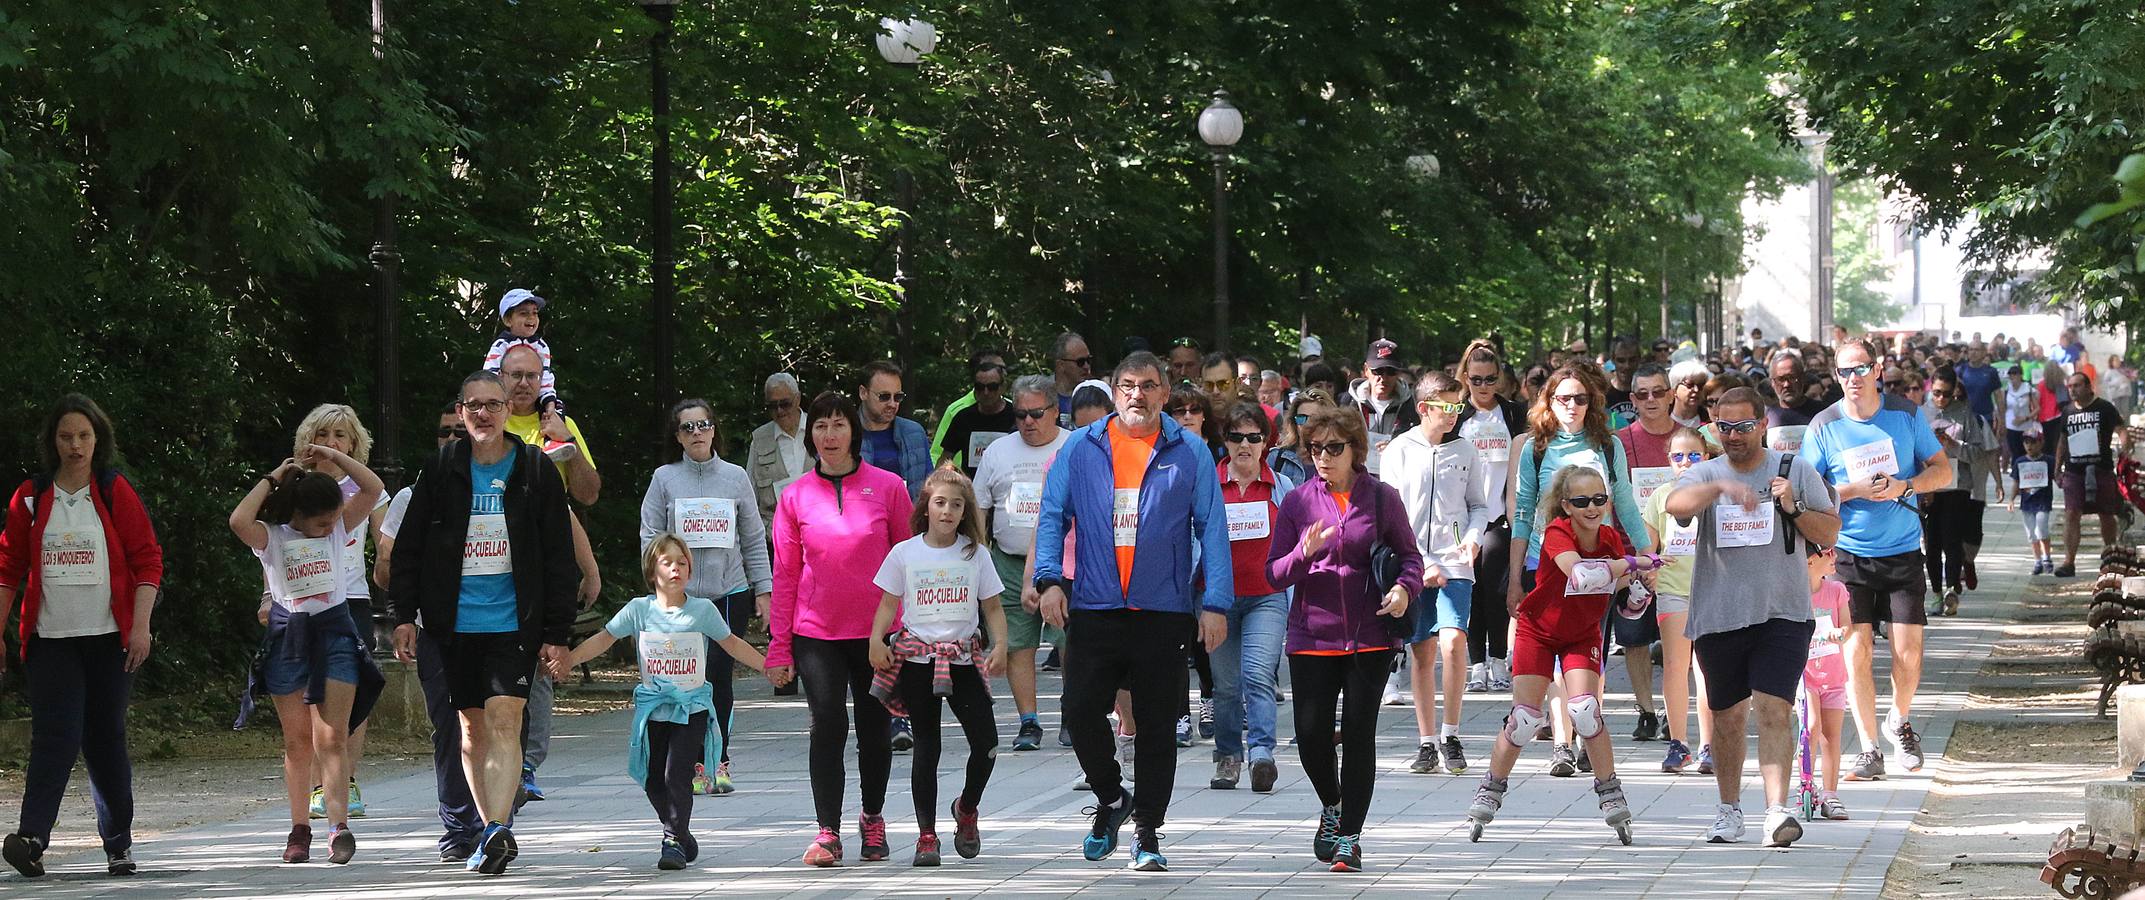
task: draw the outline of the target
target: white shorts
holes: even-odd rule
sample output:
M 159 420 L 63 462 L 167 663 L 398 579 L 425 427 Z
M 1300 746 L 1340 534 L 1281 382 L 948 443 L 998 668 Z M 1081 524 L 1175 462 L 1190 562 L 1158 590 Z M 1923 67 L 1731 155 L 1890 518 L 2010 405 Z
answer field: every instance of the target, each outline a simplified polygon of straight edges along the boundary
M 1687 613 L 1690 605 L 1688 597 L 1664 594 L 1656 594 L 1654 600 L 1655 612 L 1658 619 L 1669 615 Z

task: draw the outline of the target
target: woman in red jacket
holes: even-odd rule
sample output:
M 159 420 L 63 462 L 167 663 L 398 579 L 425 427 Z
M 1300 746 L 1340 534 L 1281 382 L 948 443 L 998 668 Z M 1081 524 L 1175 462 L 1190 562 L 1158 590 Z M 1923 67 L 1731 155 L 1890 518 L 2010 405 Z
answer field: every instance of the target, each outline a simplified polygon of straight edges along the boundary
M 111 466 L 116 449 L 110 418 L 89 398 L 73 393 L 59 399 L 38 435 L 44 473 L 22 483 L 8 503 L 5 532 L 0 532 L 0 621 L 22 600 L 20 639 L 32 713 L 32 739 L 18 830 L 0 842 L 0 857 L 27 877 L 43 875 L 42 857 L 78 754 L 85 759 L 110 875 L 131 875 L 136 869 L 131 856 L 133 801 L 124 719 L 133 675 L 149 654 L 151 613 L 162 579 L 162 553 L 145 509 L 130 483 Z

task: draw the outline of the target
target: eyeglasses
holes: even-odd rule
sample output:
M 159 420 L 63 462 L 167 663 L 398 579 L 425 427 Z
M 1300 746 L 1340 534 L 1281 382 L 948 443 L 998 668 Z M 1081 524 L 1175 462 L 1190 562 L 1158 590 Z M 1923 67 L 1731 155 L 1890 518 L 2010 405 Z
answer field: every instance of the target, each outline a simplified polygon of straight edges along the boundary
M 1758 427 L 1758 419 L 1734 421 L 1718 420 L 1714 423 L 1722 433 L 1745 434 L 1753 432 Z
M 1491 386 L 1497 384 L 1501 376 L 1478 376 L 1470 375 L 1467 379 L 1470 385 L 1477 386 Z
M 1265 436 L 1258 432 L 1231 432 L 1224 435 L 1226 442 L 1234 444 L 1259 444 L 1264 442 Z
M 1883 382 L 1883 388 L 1888 391 L 1897 390 L 1902 388 L 1903 382 L 1896 380 L 1887 380 Z
M 466 428 L 458 425 L 450 427 L 442 427 L 437 430 L 437 437 L 444 440 L 449 438 L 462 439 L 466 439 L 469 434 Z
M 1092 356 L 1084 356 L 1082 357 L 1062 357 L 1058 358 L 1059 362 L 1071 363 L 1082 368 L 1089 368 L 1092 363 Z
M 1055 412 L 1049 408 L 1021 409 L 1016 407 L 1012 413 L 1015 420 L 1039 420 Z
M 1200 383 L 1210 392 L 1218 392 L 1233 389 L 1238 383 L 1235 378 L 1205 380 Z
M 886 403 L 891 402 L 896 404 L 905 402 L 908 395 L 904 392 L 875 392 L 872 396 L 880 403 Z
M 1174 407 L 1165 407 L 1163 411 L 1165 414 L 1174 417 L 1180 416 L 1190 411 L 1187 407 L 1179 406 Z
M 1552 397 L 1553 402 L 1563 405 L 1584 407 L 1590 403 L 1590 394 L 1581 394 L 1557 394 Z
M 1874 364 L 1866 363 L 1853 366 L 1835 368 L 1834 372 L 1837 378 L 1843 381 L 1868 376 L 1874 369 Z
M 1462 403 L 1439 401 L 1423 401 L 1424 407 L 1428 410 L 1450 415 L 1458 415 L 1466 408 Z
M 1606 494 L 1596 494 L 1592 495 L 1583 495 L 1567 497 L 1564 502 L 1576 509 L 1583 509 L 1595 506 L 1608 507 L 1611 498 Z
M 507 403 L 503 400 L 469 401 L 459 401 L 458 406 L 466 411 L 477 412 L 496 415 L 507 410 Z
M 1119 392 L 1126 395 L 1143 394 L 1150 394 L 1161 390 L 1164 385 L 1155 381 L 1150 380 L 1138 382 L 1119 382 L 1114 386 Z
M 797 400 L 793 398 L 785 398 L 783 399 L 766 401 L 765 406 L 766 411 L 772 414 L 787 411 L 797 405 Z
M 973 389 L 980 393 L 996 392 L 1001 390 L 1004 386 L 1003 381 L 985 382 L 978 381 L 973 383 Z
M 1306 442 L 1303 446 L 1307 454 L 1313 457 L 1337 457 L 1349 449 L 1349 444 L 1343 440 L 1323 443 L 1313 442 Z
M 1667 388 L 1648 389 L 1634 390 L 1629 394 L 1634 401 L 1644 401 L 1656 399 L 1668 396 L 1672 391 Z
M 1668 454 L 1669 458 L 1672 463 L 1681 462 L 1688 462 L 1695 463 L 1704 461 L 1704 456 L 1703 452 L 1672 452 Z
M 708 420 L 698 420 L 679 423 L 676 428 L 680 433 L 689 434 L 696 434 L 714 430 L 715 426 L 713 422 Z
M 517 383 L 534 383 L 541 380 L 541 371 L 537 372 L 506 372 L 502 373 L 506 380 Z

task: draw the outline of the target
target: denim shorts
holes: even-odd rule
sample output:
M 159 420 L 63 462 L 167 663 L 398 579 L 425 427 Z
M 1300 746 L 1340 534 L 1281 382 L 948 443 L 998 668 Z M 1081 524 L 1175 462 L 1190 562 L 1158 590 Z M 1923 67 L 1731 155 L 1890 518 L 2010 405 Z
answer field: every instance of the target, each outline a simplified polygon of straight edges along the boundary
M 1465 632 L 1470 621 L 1473 581 L 1448 578 L 1442 588 L 1425 588 L 1418 594 L 1417 603 L 1434 603 L 1434 607 L 1424 606 L 1418 618 L 1417 632 L 1410 639 L 1409 643 L 1419 643 L 1433 639 L 1442 630 L 1450 629 Z
M 302 647 L 297 647 L 294 654 L 271 652 L 265 662 L 264 673 L 267 690 L 271 695 L 280 696 L 306 690 L 310 679 L 309 662 Z M 355 634 L 335 635 L 327 640 L 326 680 L 358 684 L 361 659 Z

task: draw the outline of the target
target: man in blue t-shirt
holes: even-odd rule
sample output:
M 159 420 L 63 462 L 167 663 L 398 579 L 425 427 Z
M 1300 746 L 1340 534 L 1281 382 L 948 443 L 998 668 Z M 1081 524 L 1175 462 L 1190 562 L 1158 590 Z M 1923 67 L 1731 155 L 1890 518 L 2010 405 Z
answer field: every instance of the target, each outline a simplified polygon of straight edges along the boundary
M 1844 398 L 1814 417 L 1803 439 L 1802 454 L 1837 492 L 1842 522 L 1837 547 L 1838 579 L 1848 587 L 1850 619 L 1846 643 L 1850 688 L 1848 697 L 1863 745 L 1849 780 L 1874 780 L 1884 775 L 1883 754 L 1876 748 L 1875 691 L 1871 670 L 1875 622 L 1888 621 L 1893 697 L 1883 732 L 1911 772 L 1920 770 L 1923 761 L 1918 737 L 1907 720 L 1921 672 L 1925 612 L 1921 521 L 1914 496 L 1948 486 L 1954 470 L 1921 409 L 1906 400 L 1881 394 L 1878 355 L 1868 341 L 1848 341 L 1837 350 L 1835 375 L 1843 388 Z
M 1986 424 L 1995 423 L 1995 396 L 2002 386 L 2002 375 L 1990 364 L 1988 350 L 1984 345 L 1977 343 L 1967 348 L 1965 361 L 1956 366 L 1956 372 L 1969 404 L 1974 413 Z

